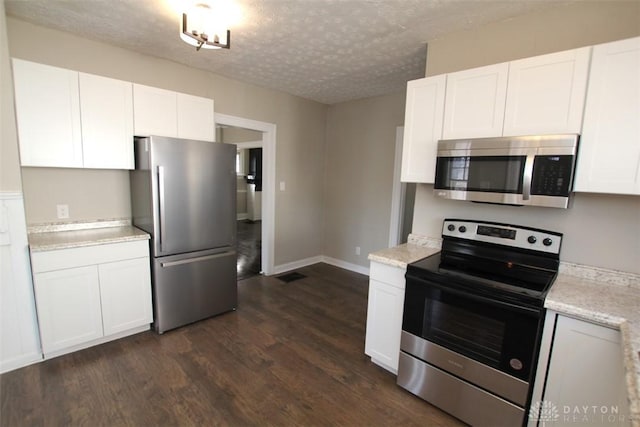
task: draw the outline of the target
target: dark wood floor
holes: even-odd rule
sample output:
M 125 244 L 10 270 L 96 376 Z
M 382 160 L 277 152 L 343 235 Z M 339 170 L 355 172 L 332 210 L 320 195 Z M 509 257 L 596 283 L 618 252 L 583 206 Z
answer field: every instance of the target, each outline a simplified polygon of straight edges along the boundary
M 435 426 L 461 425 L 458 421 L 398 387 L 394 376 L 371 363 L 364 353 L 367 289 L 367 277 L 324 264 L 318 264 L 297 270 L 307 278 L 287 283 L 272 277 L 255 276 L 239 283 L 239 310 L 159 335 L 147 332 L 53 359 L 0 376 L 0 426 L 124 425 L 141 426 L 172 425 L 309 425 L 374 426 L 397 425 Z
M 261 221 L 242 220 L 237 222 L 237 275 L 239 281 L 261 273 Z

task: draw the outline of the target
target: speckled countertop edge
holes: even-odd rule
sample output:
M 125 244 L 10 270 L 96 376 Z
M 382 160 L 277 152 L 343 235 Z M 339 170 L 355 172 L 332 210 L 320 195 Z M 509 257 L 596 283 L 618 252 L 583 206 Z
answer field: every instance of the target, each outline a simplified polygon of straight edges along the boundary
M 85 222 L 61 224 L 44 224 L 29 227 L 28 239 L 31 252 L 38 252 L 82 247 L 149 239 L 149 234 L 131 225 L 130 220 L 109 220 L 107 221 Z
M 383 249 L 369 254 L 368 259 L 376 262 L 401 268 L 406 268 L 408 264 L 434 254 L 440 251 L 441 239 L 435 239 L 421 236 L 409 235 L 408 243 L 402 244 L 395 247 Z
M 631 421 L 634 427 L 640 427 L 640 309 L 640 275 L 565 262 L 561 262 L 558 277 L 548 294 L 545 303 L 546 308 L 583 320 L 601 324 L 620 330 Z M 369 255 L 369 260 L 403 268 L 408 264 L 438 252 L 443 239 L 411 234 L 406 244 L 374 252 Z
M 110 219 L 104 219 L 93 221 L 78 221 L 59 223 L 45 223 L 30 225 L 28 227 L 28 234 L 59 232 L 68 231 L 75 231 L 92 229 L 116 227 L 123 227 L 132 225 L 130 218 L 112 218 Z

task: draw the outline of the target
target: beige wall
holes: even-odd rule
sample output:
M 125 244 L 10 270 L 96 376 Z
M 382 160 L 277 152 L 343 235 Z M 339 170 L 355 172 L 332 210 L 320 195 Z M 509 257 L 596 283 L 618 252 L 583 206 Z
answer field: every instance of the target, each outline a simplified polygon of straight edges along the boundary
M 401 93 L 330 105 L 327 121 L 327 142 L 325 166 L 325 187 L 324 192 L 325 228 L 324 255 L 362 266 L 368 266 L 367 257 L 369 253 L 388 246 L 394 161 L 396 127 L 401 126 L 404 120 L 405 93 Z M 355 255 L 356 245 L 361 248 L 360 256 Z
M 9 47 L 11 56 L 57 66 L 187 93 L 214 98 L 217 112 L 277 124 L 276 182 L 286 181 L 286 192 L 276 192 L 275 253 L 274 257 L 276 265 L 322 254 L 322 161 L 325 141 L 326 105 L 296 97 L 284 93 L 247 84 L 173 62 L 137 53 L 105 44 L 79 38 L 69 33 L 49 29 L 7 17 Z M 47 169 L 37 170 L 25 168 L 24 190 L 27 203 L 27 219 L 30 224 L 46 221 L 56 221 L 54 204 L 64 197 L 69 199 L 70 220 L 104 218 L 106 212 L 115 217 L 130 216 L 128 187 L 122 184 L 128 179 L 127 171 L 72 171 L 61 169 Z M 78 196 L 91 193 L 106 194 L 110 197 L 85 200 Z M 55 201 L 49 193 L 56 187 Z M 216 52 L 201 52 L 208 55 Z M 83 180 L 86 184 L 76 185 Z
M 232 127 L 226 127 L 222 128 L 216 128 L 216 142 L 229 143 L 247 142 L 262 141 L 262 132 L 242 128 Z
M 453 33 L 428 42 L 428 48 L 426 64 L 426 76 L 430 76 L 554 52 L 632 37 L 640 34 L 640 1 L 582 1 L 567 5 L 546 8 L 537 12 L 482 27 L 476 30 Z
M 439 237 L 443 218 L 450 217 L 480 219 L 527 225 L 558 231 L 565 234 L 560 260 L 601 267 L 640 273 L 640 197 L 587 194 L 575 194 L 573 207 L 566 210 L 543 208 L 496 206 L 442 200 L 432 197 L 433 185 L 418 185 L 414 212 L 413 233 Z M 452 34 L 437 40 L 429 41 L 427 64 L 427 76 L 530 56 L 625 38 L 640 34 L 640 2 L 579 2 L 566 7 L 555 8 L 487 26 L 477 30 Z
M 6 27 L 6 21 L 4 7 L 4 2 L 0 2 L 0 118 L 0 191 L 21 191 L 18 145 L 13 98 L 13 84 L 8 46 Z

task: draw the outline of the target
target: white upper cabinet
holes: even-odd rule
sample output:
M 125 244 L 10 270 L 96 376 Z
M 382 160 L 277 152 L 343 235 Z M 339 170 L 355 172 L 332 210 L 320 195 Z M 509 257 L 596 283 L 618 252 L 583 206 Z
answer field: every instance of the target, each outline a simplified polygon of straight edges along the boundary
M 594 46 L 586 103 L 584 122 L 580 143 L 575 186 L 575 191 L 640 195 L 640 37 Z
M 503 63 L 447 74 L 444 116 L 443 139 L 491 137 L 502 135 L 509 64 Z
M 443 139 L 473 138 L 503 136 L 566 133 L 580 133 L 582 122 L 591 48 L 587 47 L 457 72 L 447 75 L 447 90 L 446 94 Z
M 158 88 L 136 84 L 133 85 L 134 101 L 134 133 L 138 136 L 144 136 L 155 135 L 171 137 L 178 137 L 177 116 L 177 96 L 176 92 Z
M 135 135 L 140 136 L 154 135 L 211 141 L 213 142 L 215 133 L 214 116 L 214 101 L 210 99 L 142 85 L 134 84 L 134 99 Z
M 133 129 L 132 84 L 130 83 L 13 58 L 15 94 L 21 161 L 22 166 L 88 168 L 133 169 Z
M 214 104 L 212 99 L 179 93 L 177 95 L 177 111 L 178 117 L 177 121 L 178 131 L 178 137 L 183 138 L 215 142 Z
M 21 166 L 76 167 L 83 167 L 78 76 L 78 72 L 17 59 L 13 59 L 16 112 L 20 146 Z
M 402 158 L 401 181 L 406 182 L 434 183 L 437 142 L 442 136 L 446 79 L 446 75 L 441 75 L 408 82 L 407 87 L 406 107 Z
M 582 122 L 591 47 L 576 49 L 509 62 L 509 74 L 504 121 L 503 136 L 521 135 L 565 133 L 580 133 Z
M 133 102 L 132 83 L 84 73 L 80 73 L 79 77 L 83 151 L 83 164 L 85 168 L 134 169 L 133 151 Z

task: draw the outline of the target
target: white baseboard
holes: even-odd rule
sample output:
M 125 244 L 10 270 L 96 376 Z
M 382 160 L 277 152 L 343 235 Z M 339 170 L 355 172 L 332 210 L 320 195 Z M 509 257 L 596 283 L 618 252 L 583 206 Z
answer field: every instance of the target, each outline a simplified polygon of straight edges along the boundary
M 312 257 L 275 266 L 273 273 L 274 275 L 282 273 L 304 267 L 318 263 L 323 261 L 323 256 L 316 256 Z
M 330 257 L 322 256 L 323 260 L 322 262 L 342 268 L 348 270 L 365 275 L 369 276 L 369 268 Z
M 30 354 L 24 355 L 8 360 L 0 361 L 0 374 L 4 373 L 24 367 L 33 364 L 38 363 L 43 361 L 43 357 L 42 353 L 35 352 Z
M 273 274 L 275 275 L 311 265 L 322 262 L 361 274 L 369 276 L 369 268 L 350 263 L 330 257 L 321 255 L 287 263 L 276 266 L 275 265 Z
M 237 221 L 244 220 L 248 219 L 248 213 L 238 213 L 237 216 Z

